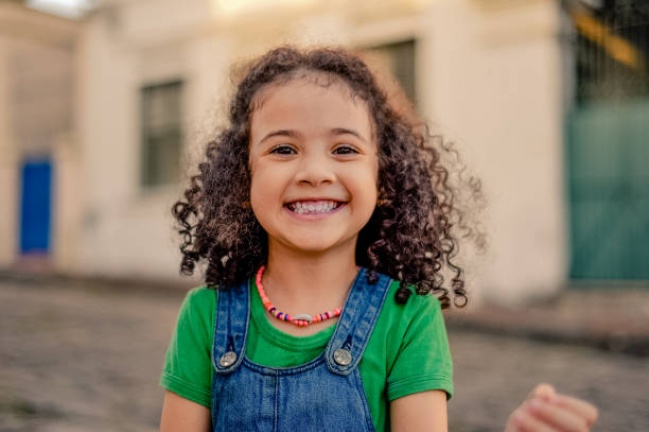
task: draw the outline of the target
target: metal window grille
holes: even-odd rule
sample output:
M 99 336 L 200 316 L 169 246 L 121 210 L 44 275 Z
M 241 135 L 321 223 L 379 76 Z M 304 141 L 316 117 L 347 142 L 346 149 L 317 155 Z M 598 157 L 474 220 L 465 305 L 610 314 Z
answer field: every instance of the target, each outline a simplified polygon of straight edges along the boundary
M 576 31 L 576 36 L 574 40 L 576 60 L 576 103 L 623 100 L 649 96 L 649 0 L 603 0 L 586 2 L 582 1 L 568 2 L 568 10 Z

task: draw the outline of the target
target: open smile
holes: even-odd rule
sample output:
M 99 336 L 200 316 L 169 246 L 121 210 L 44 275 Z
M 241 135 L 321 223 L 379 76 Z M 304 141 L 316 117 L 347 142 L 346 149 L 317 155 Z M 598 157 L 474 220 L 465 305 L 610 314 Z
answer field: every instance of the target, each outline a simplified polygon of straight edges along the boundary
M 310 200 L 308 201 L 296 201 L 285 204 L 285 207 L 292 212 L 298 214 L 321 214 L 334 211 L 347 204 L 344 202 L 329 200 Z

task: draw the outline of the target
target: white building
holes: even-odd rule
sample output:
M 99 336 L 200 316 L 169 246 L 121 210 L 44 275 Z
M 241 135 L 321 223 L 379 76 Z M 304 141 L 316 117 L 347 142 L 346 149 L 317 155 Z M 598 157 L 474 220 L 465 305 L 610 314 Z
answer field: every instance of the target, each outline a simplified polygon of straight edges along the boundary
M 76 231 L 54 228 L 54 268 L 66 272 L 94 275 L 164 279 L 177 278 L 179 257 L 169 209 L 181 192 L 180 179 L 190 164 L 179 164 L 200 154 L 201 138 L 212 133 L 230 89 L 230 66 L 280 43 L 309 44 L 333 43 L 378 50 L 405 83 L 406 90 L 417 99 L 418 108 L 435 128 L 457 144 L 465 160 L 482 180 L 489 203 L 484 222 L 490 251 L 468 263 L 469 285 L 477 296 L 505 303 L 548 295 L 564 287 L 569 280 L 571 256 L 569 237 L 570 211 L 566 175 L 564 125 L 571 78 L 565 71 L 570 60 L 561 37 L 566 31 L 566 15 L 554 0 L 511 1 L 507 0 L 360 0 L 353 2 L 310 0 L 106 0 L 85 22 L 80 54 L 76 121 L 80 179 L 74 186 L 80 212 L 71 211 Z M 12 220 L 2 222 L 3 236 L 11 237 Z M 12 263 L 8 249 L 3 249 L 0 266 Z

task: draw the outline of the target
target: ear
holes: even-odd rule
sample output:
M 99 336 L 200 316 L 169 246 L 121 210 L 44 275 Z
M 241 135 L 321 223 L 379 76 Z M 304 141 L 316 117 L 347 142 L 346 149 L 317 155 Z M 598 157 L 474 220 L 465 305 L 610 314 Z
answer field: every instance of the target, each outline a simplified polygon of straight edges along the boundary
M 389 199 L 378 198 L 376 203 L 377 207 L 385 207 L 392 203 L 391 202 Z
M 391 204 L 392 202 L 391 200 L 387 198 L 385 191 L 382 187 L 378 186 L 378 195 L 376 203 L 376 206 L 380 208 L 381 207 L 385 207 Z

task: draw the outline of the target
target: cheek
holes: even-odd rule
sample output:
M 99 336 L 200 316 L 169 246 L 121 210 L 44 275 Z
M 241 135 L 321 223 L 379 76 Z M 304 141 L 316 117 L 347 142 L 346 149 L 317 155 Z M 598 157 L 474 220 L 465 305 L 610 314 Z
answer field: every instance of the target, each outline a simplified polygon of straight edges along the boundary
M 260 223 L 266 215 L 272 210 L 276 210 L 276 207 L 282 202 L 283 181 L 273 170 L 265 169 L 263 165 L 253 166 L 251 170 L 250 193 L 250 202 L 253 212 Z
M 251 173 L 250 192 L 250 202 L 253 210 L 257 217 L 257 211 L 263 204 L 264 192 L 265 188 L 267 193 L 267 189 L 262 186 L 264 184 L 263 177 L 256 174 Z
M 355 189 L 353 193 L 357 195 L 357 197 L 361 197 L 365 205 L 374 206 L 378 198 L 379 192 L 378 188 L 379 184 L 378 173 L 378 167 L 374 164 L 373 164 L 365 169 L 359 170 L 354 173 L 355 177 L 354 181 Z
M 268 208 L 268 204 L 264 199 L 265 195 L 263 190 L 259 187 L 259 183 L 254 181 L 254 177 L 251 182 L 250 199 L 250 207 L 258 223 L 261 225 L 264 230 L 268 229 L 265 217 L 264 216 L 269 214 Z

